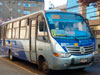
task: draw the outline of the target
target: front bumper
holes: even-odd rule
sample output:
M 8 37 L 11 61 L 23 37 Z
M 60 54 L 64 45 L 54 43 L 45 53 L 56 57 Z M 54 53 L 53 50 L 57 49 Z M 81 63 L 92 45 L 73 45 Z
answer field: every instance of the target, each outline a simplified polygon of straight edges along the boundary
M 52 59 L 56 61 L 53 62 L 53 67 L 50 69 L 56 70 L 60 70 L 71 69 L 75 69 L 88 67 L 95 64 L 99 61 L 98 54 L 97 55 L 91 54 L 87 55 L 85 55 L 77 56 L 73 55 L 68 58 L 59 58 L 55 57 Z M 86 59 L 89 61 L 85 62 L 80 62 L 81 59 Z

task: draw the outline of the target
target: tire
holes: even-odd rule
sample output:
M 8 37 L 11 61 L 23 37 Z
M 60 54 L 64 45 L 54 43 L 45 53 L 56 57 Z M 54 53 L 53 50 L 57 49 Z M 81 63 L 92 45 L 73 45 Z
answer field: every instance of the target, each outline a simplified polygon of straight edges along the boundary
M 48 65 L 48 63 L 44 60 L 42 63 L 42 72 L 45 74 L 49 74 L 50 72 Z
M 13 58 L 12 52 L 13 51 L 9 50 L 9 59 L 13 61 L 14 61 L 14 56 Z
M 86 68 L 80 68 L 80 70 L 84 70 Z
M 80 69 L 75 69 L 81 71 L 82 71 L 86 68 L 78 68 Z

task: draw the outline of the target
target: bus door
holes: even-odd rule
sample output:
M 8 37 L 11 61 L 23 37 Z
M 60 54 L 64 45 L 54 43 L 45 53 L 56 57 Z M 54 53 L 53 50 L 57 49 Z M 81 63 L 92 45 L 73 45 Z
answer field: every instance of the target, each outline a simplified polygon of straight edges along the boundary
M 6 34 L 5 26 L 1 27 L 3 28 L 2 33 L 3 31 L 2 35 L 3 33 L 3 46 L 5 46 L 5 32 Z
M 39 17 L 38 15 L 38 22 L 37 31 L 36 44 L 37 53 L 39 53 L 36 55 L 42 55 L 44 53 L 45 55 L 44 51 L 50 48 L 47 46 L 49 46 L 48 41 L 49 43 L 48 38 L 48 36 L 46 24 L 45 19 L 43 16 L 44 15 L 40 15 Z
M 34 19 L 30 19 L 30 24 L 31 22 L 30 27 L 30 59 L 32 62 L 36 62 L 36 30 L 37 18 L 32 18 Z

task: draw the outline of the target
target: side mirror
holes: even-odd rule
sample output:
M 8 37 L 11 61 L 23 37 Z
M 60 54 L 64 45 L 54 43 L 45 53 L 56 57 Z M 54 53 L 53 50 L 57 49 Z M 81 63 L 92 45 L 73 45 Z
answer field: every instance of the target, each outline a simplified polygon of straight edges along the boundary
M 44 24 L 45 24 L 42 20 L 39 24 L 39 31 L 43 31 L 44 29 Z

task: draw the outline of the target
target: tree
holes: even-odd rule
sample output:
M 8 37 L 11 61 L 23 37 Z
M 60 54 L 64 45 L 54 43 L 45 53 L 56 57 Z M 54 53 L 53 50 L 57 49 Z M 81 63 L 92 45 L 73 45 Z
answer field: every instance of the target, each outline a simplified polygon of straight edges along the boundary
M 100 0 L 79 0 L 79 3 L 82 3 L 82 5 L 86 5 L 87 7 L 90 3 L 94 3 Z

